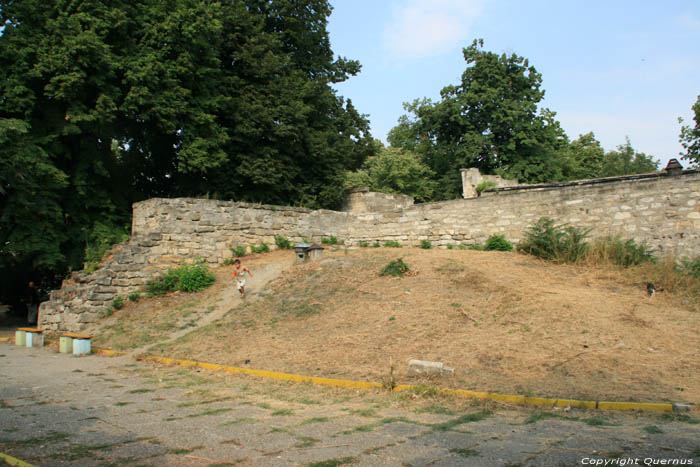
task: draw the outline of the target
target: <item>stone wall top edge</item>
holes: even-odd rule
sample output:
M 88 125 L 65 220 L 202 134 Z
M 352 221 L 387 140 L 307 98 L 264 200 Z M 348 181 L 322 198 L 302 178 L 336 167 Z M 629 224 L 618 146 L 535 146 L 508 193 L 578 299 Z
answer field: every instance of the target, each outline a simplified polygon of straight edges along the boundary
M 670 174 L 663 171 L 643 174 L 630 175 L 579 180 L 550 183 L 526 185 L 521 185 L 510 187 L 502 187 L 493 189 L 488 191 L 497 193 L 506 192 L 539 191 L 549 189 L 558 189 L 572 187 L 579 187 L 590 186 L 614 183 L 635 183 L 664 180 L 672 180 L 681 177 L 700 177 L 700 169 L 687 169 L 678 174 Z
M 212 206 L 237 207 L 244 208 L 259 209 L 273 211 L 287 211 L 303 213 L 309 213 L 315 211 L 308 208 L 286 206 L 272 205 L 224 200 L 219 200 L 200 198 L 191 198 L 187 197 L 169 198 L 155 197 L 133 203 L 132 208 L 137 208 L 138 206 L 152 204 L 176 204 L 180 203 L 193 204 L 208 204 Z

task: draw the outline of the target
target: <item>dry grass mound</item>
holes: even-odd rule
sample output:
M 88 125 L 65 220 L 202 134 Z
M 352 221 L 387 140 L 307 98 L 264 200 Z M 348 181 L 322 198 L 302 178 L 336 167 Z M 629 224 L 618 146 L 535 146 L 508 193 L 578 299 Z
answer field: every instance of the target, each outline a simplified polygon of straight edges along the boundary
M 349 251 L 326 251 L 322 261 L 293 265 L 265 286 L 254 278 L 250 282 L 254 295 L 246 301 L 223 299 L 223 291 L 235 286 L 229 281 L 219 280 L 210 291 L 201 292 L 199 310 L 215 305 L 230 310 L 217 322 L 197 329 L 178 340 L 153 348 L 152 353 L 237 366 L 249 366 L 253 368 L 339 378 L 381 381 L 394 365 L 397 383 L 425 383 L 404 374 L 410 359 L 440 361 L 456 369 L 454 377 L 430 381 L 441 386 L 535 396 L 595 400 L 680 401 L 700 403 L 700 313 L 694 309 L 695 303 L 668 290 L 649 298 L 645 285 L 652 280 L 638 271 L 554 264 L 517 253 L 471 251 L 372 248 Z M 193 297 L 170 298 L 169 309 L 141 302 L 138 314 L 162 320 Z M 380 276 L 383 267 L 400 257 L 409 269 L 403 277 Z M 262 264 L 292 253 L 277 252 L 248 262 L 254 273 Z M 217 274 L 227 278 L 231 268 L 223 267 Z

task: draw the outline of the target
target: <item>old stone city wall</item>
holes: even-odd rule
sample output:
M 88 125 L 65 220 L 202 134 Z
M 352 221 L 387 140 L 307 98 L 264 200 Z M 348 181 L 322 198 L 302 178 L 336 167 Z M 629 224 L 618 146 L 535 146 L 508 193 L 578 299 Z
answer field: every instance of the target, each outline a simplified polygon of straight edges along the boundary
M 661 253 L 669 252 L 688 257 L 700 256 L 700 170 L 687 170 L 679 175 L 656 174 L 545 185 L 506 187 L 477 198 L 404 206 L 380 212 L 345 212 L 259 205 L 203 199 L 152 199 L 134 204 L 131 241 L 117 247 L 101 268 L 92 274 L 77 272 L 40 307 L 40 327 L 48 331 L 79 331 L 100 318 L 116 295 L 122 296 L 139 289 L 158 272 L 194 258 L 201 258 L 215 266 L 232 257 L 231 247 L 266 243 L 273 246 L 276 234 L 297 242 L 303 238 L 313 242 L 332 235 L 352 246 L 362 241 L 369 242 L 395 240 L 406 246 L 418 246 L 422 240 L 430 240 L 434 246 L 481 243 L 492 234 L 503 234 L 512 242 L 518 242 L 527 228 L 544 215 L 558 222 L 593 228 L 593 236 L 619 233 L 638 242 L 646 242 Z

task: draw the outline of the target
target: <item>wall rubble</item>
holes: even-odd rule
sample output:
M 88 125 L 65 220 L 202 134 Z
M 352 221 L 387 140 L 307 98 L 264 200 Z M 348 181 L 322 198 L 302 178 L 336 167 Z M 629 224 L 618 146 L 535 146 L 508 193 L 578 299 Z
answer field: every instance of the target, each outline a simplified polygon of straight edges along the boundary
M 342 212 L 186 198 L 149 200 L 134 204 L 131 241 L 123 245 L 94 274 L 74 273 L 60 290 L 52 292 L 50 301 L 41 304 L 39 326 L 48 331 L 80 331 L 103 315 L 106 307 L 117 294 L 123 297 L 141 287 L 158 272 L 186 261 L 201 258 L 214 266 L 232 257 L 231 247 L 264 243 L 274 246 L 275 234 L 297 242 L 304 238 L 314 243 L 332 235 L 352 246 L 360 243 L 393 240 L 408 246 L 419 246 L 422 240 L 429 240 L 436 247 L 463 244 L 482 243 L 492 234 L 502 234 L 513 243 L 519 241 L 527 228 L 543 216 L 593 230 L 593 237 L 619 233 L 638 242 L 646 242 L 658 252 L 693 257 L 700 255 L 700 170 L 687 170 L 675 176 L 660 173 L 656 176 L 591 183 L 505 189 L 476 198 L 414 205 L 380 212 Z

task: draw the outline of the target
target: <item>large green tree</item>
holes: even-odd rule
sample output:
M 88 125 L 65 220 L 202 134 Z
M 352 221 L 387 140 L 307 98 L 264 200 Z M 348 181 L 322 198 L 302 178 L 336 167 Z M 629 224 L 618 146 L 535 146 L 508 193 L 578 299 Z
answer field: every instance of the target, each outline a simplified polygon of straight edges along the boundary
M 419 156 L 413 152 L 404 149 L 392 148 L 381 148 L 377 156 L 367 159 L 361 169 L 347 174 L 345 186 L 349 188 L 364 186 L 368 186 L 371 191 L 387 193 L 404 194 L 414 197 L 417 201 L 426 201 L 432 199 L 436 186 L 433 173 L 421 160 Z
M 602 161 L 602 165 L 599 177 L 606 177 L 647 173 L 657 171 L 659 162 L 651 156 L 641 152 L 637 152 L 632 146 L 628 137 L 624 145 L 619 145 L 615 151 L 610 151 L 606 153 Z
M 210 196 L 238 200 L 334 208 L 342 197 L 344 171 L 357 169 L 374 149 L 366 118 L 330 87 L 357 73 L 361 67 L 355 61 L 333 57 L 326 28 L 330 7 L 327 0 L 233 0 L 228 2 L 191 0 L 58 0 L 53 2 L 0 0 L 0 20 L 4 28 L 0 37 L 0 196 L 0 272 L 5 290 L 11 288 L 3 279 L 60 271 L 81 266 L 87 246 L 119 238 L 128 226 L 132 202 L 154 196 Z
M 697 100 L 693 107 L 695 126 L 693 128 L 689 125 L 682 125 L 680 137 L 679 139 L 686 153 L 681 153 L 682 159 L 687 160 L 696 166 L 700 165 L 700 94 Z M 682 124 L 683 120 L 679 118 L 679 122 Z
M 497 173 L 526 182 L 550 181 L 563 178 L 562 168 L 557 160 L 557 151 L 568 143 L 566 136 L 555 118 L 555 114 L 547 109 L 538 109 L 538 104 L 544 97 L 541 75 L 526 59 L 515 54 L 498 54 L 484 50 L 482 40 L 477 40 L 463 51 L 467 66 L 462 75 L 461 83 L 443 88 L 440 101 L 418 100 L 404 106 L 412 116 L 404 116 L 390 133 L 389 141 L 392 146 L 404 147 L 417 151 L 437 176 L 441 187 L 440 198 L 458 197 L 460 190 L 459 169 L 463 167 L 477 167 L 484 173 Z

